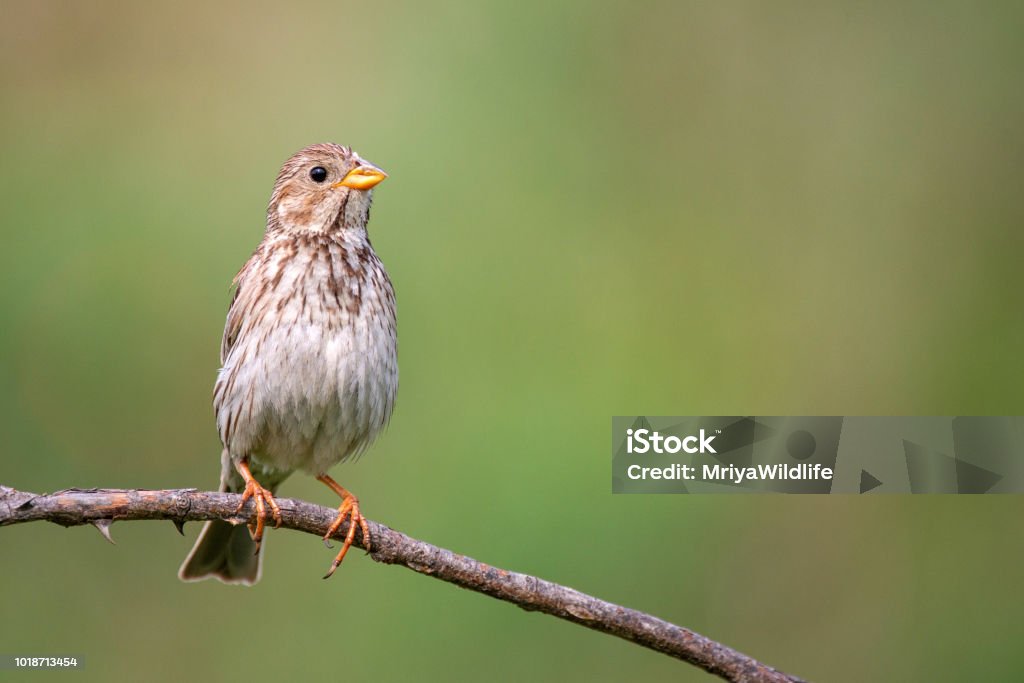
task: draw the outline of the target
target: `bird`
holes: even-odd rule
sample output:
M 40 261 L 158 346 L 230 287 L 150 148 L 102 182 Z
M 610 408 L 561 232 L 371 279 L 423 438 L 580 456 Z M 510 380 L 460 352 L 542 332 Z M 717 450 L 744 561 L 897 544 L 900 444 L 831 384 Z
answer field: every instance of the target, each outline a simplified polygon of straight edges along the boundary
M 264 531 L 269 517 L 280 527 L 282 514 L 274 496 L 281 483 L 296 470 L 311 474 L 342 498 L 337 515 L 324 537 L 325 545 L 347 518 L 350 522 L 344 541 L 324 579 L 333 574 L 354 542 L 357 526 L 361 531 L 365 549 L 370 550 L 370 532 L 356 496 L 327 475 L 328 468 L 362 453 L 389 424 L 398 388 L 396 297 L 389 275 L 373 248 L 367 230 L 373 190 L 388 175 L 346 146 L 323 142 L 309 146 L 292 155 L 281 168 L 270 196 L 263 239 L 233 280 L 234 291 L 225 322 L 213 398 L 217 429 L 222 443 L 220 491 L 243 494 L 238 513 L 251 498 L 256 506 L 255 522 L 247 525 L 220 520 L 207 521 L 178 573 L 185 582 L 213 577 L 225 583 L 251 585 L 261 579 Z

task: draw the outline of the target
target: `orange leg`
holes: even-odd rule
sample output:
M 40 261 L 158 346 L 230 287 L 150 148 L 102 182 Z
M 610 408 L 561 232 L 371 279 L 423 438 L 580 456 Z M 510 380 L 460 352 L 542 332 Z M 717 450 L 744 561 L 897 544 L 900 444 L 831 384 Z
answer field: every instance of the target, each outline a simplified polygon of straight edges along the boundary
M 347 518 L 350 522 L 342 547 L 328 572 L 323 578 L 328 578 L 333 574 L 344 558 L 354 541 L 357 526 L 361 529 L 364 547 L 369 550 L 371 542 L 371 538 L 367 522 L 360 512 L 358 499 L 351 493 L 327 475 L 323 474 L 316 478 L 329 487 L 344 500 L 338 509 L 338 515 L 329 528 L 324 538 L 326 544 Z
M 242 496 L 242 500 L 236 511 L 240 512 L 250 498 L 254 499 L 256 507 L 256 517 L 255 530 L 250 524 L 250 530 L 258 552 L 262 539 L 267 513 L 266 506 L 270 507 L 272 515 L 275 521 L 275 528 L 279 528 L 282 522 L 281 513 L 271 491 L 262 487 L 255 479 L 250 470 L 247 458 L 243 458 L 235 463 L 236 469 L 245 481 L 245 488 Z

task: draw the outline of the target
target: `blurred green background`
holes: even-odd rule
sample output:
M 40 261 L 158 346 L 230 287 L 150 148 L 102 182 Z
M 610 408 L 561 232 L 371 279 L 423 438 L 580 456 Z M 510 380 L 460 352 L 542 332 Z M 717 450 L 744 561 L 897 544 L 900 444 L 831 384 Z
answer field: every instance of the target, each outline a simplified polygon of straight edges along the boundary
M 783 669 L 816 681 L 1010 679 L 1020 670 L 1024 502 L 1018 497 L 611 496 L 609 481 L 609 417 L 616 414 L 1018 414 L 1022 412 L 1024 90 L 1020 86 L 1024 13 L 1019 4 L 919 3 L 129 3 L 4 1 L 0 31 L 0 330 L 0 483 L 34 492 L 69 487 L 216 487 L 219 453 L 210 400 L 230 280 L 260 239 L 270 187 L 282 160 L 310 142 L 349 144 L 392 176 L 377 192 L 370 233 L 399 293 L 401 389 L 391 428 L 362 460 L 333 470 L 375 520 L 493 564 L 543 576 L 682 624 Z M 84 654 L 85 671 L 34 675 L 39 680 L 194 679 L 706 680 L 706 674 L 662 655 L 354 555 L 331 581 L 319 580 L 333 554 L 311 536 L 271 531 L 263 580 L 255 589 L 179 583 L 174 574 L 191 544 L 166 523 L 115 524 L 115 548 L 93 531 L 38 524 L 0 529 L 0 653 Z M 281 493 L 334 505 L 333 494 L 307 476 L 295 476 Z

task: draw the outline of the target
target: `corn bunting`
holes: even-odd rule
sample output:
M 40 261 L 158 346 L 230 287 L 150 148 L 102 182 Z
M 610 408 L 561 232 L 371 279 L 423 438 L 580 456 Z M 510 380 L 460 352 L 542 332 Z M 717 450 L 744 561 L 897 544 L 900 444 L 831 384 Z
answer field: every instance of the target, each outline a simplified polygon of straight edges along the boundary
M 346 147 L 320 143 L 299 151 L 284 164 L 273 188 L 263 240 L 234 279 L 235 289 L 224 330 L 213 402 L 222 445 L 220 491 L 243 493 L 242 506 L 250 497 L 256 505 L 256 522 L 248 527 L 217 520 L 207 522 L 178 575 L 188 581 L 212 577 L 228 583 L 254 584 L 260 578 L 264 527 L 268 516 L 280 525 L 280 511 L 273 495 L 277 488 L 295 469 L 311 473 L 343 499 L 325 541 L 349 518 L 348 533 L 326 576 L 331 576 L 353 543 L 358 526 L 369 548 L 369 531 L 357 498 L 326 474 L 330 467 L 363 451 L 390 420 L 398 386 L 396 304 L 392 284 L 369 239 L 367 228 L 373 188 L 387 175 Z

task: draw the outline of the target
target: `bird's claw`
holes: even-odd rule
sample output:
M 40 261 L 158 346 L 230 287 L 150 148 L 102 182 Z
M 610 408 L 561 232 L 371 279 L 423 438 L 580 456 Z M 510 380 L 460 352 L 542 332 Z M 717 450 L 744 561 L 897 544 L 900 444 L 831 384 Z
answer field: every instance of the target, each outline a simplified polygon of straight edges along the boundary
M 270 513 L 275 522 L 275 528 L 280 528 L 282 521 L 280 509 L 274 498 L 273 494 L 268 489 L 264 488 L 254 479 L 250 478 L 246 482 L 241 501 L 235 513 L 240 513 L 248 500 L 252 498 L 255 502 L 256 516 L 255 524 L 247 525 L 258 552 L 263 536 L 267 513 L 267 507 L 271 508 Z
M 358 499 L 349 493 L 344 499 L 338 510 L 338 514 L 323 538 L 325 545 L 330 548 L 329 540 L 344 522 L 347 517 L 350 523 L 340 551 L 334 559 L 328 573 L 322 578 L 327 579 L 332 575 L 343 560 L 349 549 L 353 544 L 357 527 L 361 529 L 364 547 L 369 551 L 371 544 L 371 537 L 367 521 L 360 512 Z

